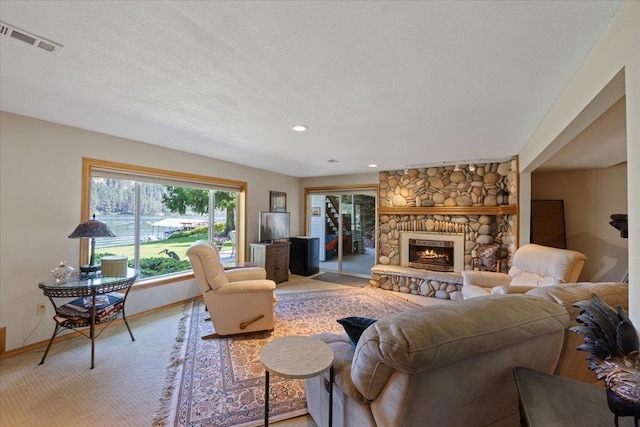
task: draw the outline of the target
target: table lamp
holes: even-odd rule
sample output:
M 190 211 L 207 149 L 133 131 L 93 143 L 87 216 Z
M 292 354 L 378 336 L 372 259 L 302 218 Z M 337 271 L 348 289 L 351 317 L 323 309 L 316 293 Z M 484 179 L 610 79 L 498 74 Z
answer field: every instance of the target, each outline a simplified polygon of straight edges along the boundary
M 106 223 L 100 221 L 95 219 L 95 213 L 92 219 L 83 222 L 79 225 L 76 228 L 68 237 L 71 238 L 91 238 L 90 245 L 91 246 L 90 253 L 90 259 L 88 264 L 80 266 L 80 272 L 85 275 L 94 273 L 100 270 L 100 265 L 95 265 L 95 238 L 98 237 L 116 237 L 115 236 Z

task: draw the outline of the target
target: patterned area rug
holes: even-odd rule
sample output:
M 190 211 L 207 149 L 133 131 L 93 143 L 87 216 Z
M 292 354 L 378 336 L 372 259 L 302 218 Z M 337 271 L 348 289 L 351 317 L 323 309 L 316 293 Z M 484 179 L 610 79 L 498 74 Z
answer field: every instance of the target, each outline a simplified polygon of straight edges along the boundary
M 153 425 L 205 427 L 258 426 L 264 424 L 264 370 L 259 360 L 259 352 L 266 343 L 278 337 L 290 335 L 311 335 L 323 332 L 344 333 L 336 319 L 349 316 L 360 316 L 380 318 L 418 306 L 383 291 L 372 288 L 354 288 L 328 291 L 295 292 L 278 296 L 279 300 L 276 310 L 276 324 L 274 332 L 251 334 L 243 336 L 213 340 L 203 340 L 199 337 L 212 332 L 202 300 L 194 300 L 191 316 L 186 319 L 184 342 L 176 347 L 175 368 L 170 370 L 169 379 L 171 383 L 168 387 L 163 409 L 159 413 Z M 271 377 L 270 420 L 275 421 L 291 418 L 307 413 L 303 380 L 285 379 L 275 375 Z

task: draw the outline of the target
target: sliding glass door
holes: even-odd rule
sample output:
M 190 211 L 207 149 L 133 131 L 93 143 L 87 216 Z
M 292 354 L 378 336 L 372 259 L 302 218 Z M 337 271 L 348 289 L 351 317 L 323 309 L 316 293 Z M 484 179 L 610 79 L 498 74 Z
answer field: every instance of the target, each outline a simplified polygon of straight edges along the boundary
M 321 193 L 309 194 L 310 213 L 308 235 L 320 238 L 320 269 L 341 272 L 369 277 L 371 268 L 375 263 L 375 191 L 364 191 Z

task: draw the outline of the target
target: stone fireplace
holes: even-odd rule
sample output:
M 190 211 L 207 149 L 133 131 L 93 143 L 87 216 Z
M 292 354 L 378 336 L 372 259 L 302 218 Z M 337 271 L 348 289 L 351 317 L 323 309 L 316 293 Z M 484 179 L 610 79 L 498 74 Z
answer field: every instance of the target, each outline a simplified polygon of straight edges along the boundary
M 489 266 L 499 271 L 508 271 L 513 256 L 518 246 L 518 163 L 517 158 L 502 162 L 465 164 L 386 171 L 380 173 L 378 204 L 377 263 L 372 270 L 371 285 L 384 289 L 420 295 L 454 299 L 461 298 L 462 271 L 483 268 Z M 446 260 L 447 256 L 451 257 L 449 243 L 440 243 L 443 237 L 448 241 L 453 241 L 453 270 Z M 486 259 L 486 247 L 492 247 L 491 259 Z M 432 246 L 432 252 L 426 252 L 420 246 Z M 424 245 L 424 240 L 431 240 L 430 244 Z
M 464 234 L 458 233 L 453 234 L 443 233 L 415 232 L 401 232 L 400 253 L 400 265 L 403 266 L 441 272 L 458 272 L 464 270 L 464 255 L 465 249 Z

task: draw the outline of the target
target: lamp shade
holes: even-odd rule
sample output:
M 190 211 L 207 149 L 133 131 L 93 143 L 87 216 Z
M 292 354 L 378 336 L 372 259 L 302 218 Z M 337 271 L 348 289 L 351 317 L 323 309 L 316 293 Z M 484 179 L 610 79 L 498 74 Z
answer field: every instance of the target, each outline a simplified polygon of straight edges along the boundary
M 87 220 L 77 226 L 75 230 L 67 237 L 72 238 L 85 238 L 108 237 L 115 237 L 115 234 L 111 231 L 106 223 L 100 221 L 95 219 L 95 213 L 92 219 Z

